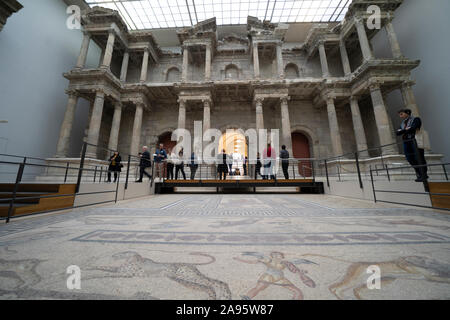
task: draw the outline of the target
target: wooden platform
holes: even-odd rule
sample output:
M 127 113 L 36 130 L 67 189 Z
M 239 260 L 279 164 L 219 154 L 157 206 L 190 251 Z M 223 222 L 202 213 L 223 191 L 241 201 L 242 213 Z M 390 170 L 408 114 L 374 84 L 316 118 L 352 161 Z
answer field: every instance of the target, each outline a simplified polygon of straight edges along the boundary
M 197 188 L 212 187 L 217 188 L 217 191 L 224 189 L 232 190 L 230 189 L 246 191 L 253 190 L 258 187 L 297 187 L 300 192 L 323 193 L 323 182 L 316 182 L 312 179 L 273 180 L 262 180 L 246 179 L 238 180 L 231 179 L 227 180 L 166 180 L 162 182 L 155 182 L 155 193 L 171 193 L 175 191 L 175 188 L 180 187 Z
M 450 182 L 428 182 L 430 194 L 431 193 L 435 193 L 450 194 Z M 430 196 L 433 207 L 439 208 L 450 209 L 450 196 L 430 195 L 432 196 Z
M 76 187 L 76 184 L 19 184 L 17 193 L 11 216 L 16 216 L 59 209 L 69 208 L 73 206 L 75 197 L 74 195 Z M 14 188 L 14 184 L 0 184 L 0 217 L 7 217 L 10 204 L 10 200 L 1 200 L 4 199 L 12 199 Z M 36 198 L 42 196 L 52 196 L 47 198 Z M 58 195 L 69 195 L 67 196 L 53 197 Z

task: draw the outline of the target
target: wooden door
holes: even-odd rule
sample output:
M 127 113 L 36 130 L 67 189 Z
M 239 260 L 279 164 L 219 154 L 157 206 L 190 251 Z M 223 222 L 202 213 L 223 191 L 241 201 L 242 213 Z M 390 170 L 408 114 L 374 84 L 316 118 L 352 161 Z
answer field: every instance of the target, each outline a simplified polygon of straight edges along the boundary
M 299 132 L 294 132 L 292 135 L 293 157 L 296 158 L 311 158 L 309 141 L 307 137 L 303 134 Z M 309 160 L 299 161 L 298 167 L 299 173 L 303 176 L 308 177 L 312 177 L 312 164 Z

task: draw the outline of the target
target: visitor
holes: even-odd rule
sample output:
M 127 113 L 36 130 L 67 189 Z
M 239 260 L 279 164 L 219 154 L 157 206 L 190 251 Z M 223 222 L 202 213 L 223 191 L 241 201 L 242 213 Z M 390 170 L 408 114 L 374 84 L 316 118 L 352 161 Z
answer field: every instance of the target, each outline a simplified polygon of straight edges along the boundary
M 264 149 L 263 154 L 263 179 L 265 180 L 269 179 L 271 180 L 275 179 L 273 172 L 274 167 L 275 151 L 273 147 L 272 148 L 270 143 L 268 143 L 266 148 Z
M 195 179 L 196 172 L 198 168 L 198 165 L 196 157 L 194 152 L 192 152 L 191 155 L 191 160 L 189 165 L 191 173 L 190 174 L 190 179 L 193 180 Z
M 174 167 L 175 163 L 174 163 L 176 156 L 172 151 L 173 150 L 170 150 L 167 159 L 167 179 L 171 180 L 172 179 L 173 181 L 174 175 Z
M 233 168 L 233 154 L 231 154 L 227 155 L 227 157 L 228 171 L 229 175 L 233 175 L 232 166 Z
M 178 174 L 180 170 L 181 172 L 184 180 L 186 180 L 186 176 L 184 170 L 184 153 L 183 148 L 179 151 L 178 155 L 179 156 L 174 159 L 176 159 L 175 162 L 176 167 L 175 180 L 178 180 Z
M 402 136 L 404 153 L 407 160 L 413 167 L 416 172 L 417 177 L 416 182 L 422 182 L 427 181 L 428 177 L 427 172 L 426 162 L 424 154 L 424 137 L 421 129 L 422 123 L 420 117 L 414 117 L 410 109 L 402 109 L 397 112 L 402 120 L 403 120 L 399 128 L 396 132 L 397 136 Z
M 262 164 L 260 160 L 260 153 L 257 153 L 257 159 L 255 167 L 255 179 L 258 179 L 258 175 L 260 175 L 263 179 L 262 173 L 261 175 L 261 170 Z
M 244 157 L 243 166 L 244 176 L 247 176 L 247 172 L 248 158 L 247 156 Z
M 151 167 L 151 163 L 150 154 L 148 151 L 148 147 L 147 146 L 143 146 L 143 152 L 139 154 L 140 156 L 140 163 L 139 165 L 140 169 L 140 173 L 139 180 L 135 181 L 142 184 L 144 173 L 151 181 L 152 177 L 152 176 L 145 171 L 147 168 Z
M 280 152 L 280 158 L 282 159 L 281 161 L 283 173 L 286 180 L 290 179 L 289 178 L 288 168 L 289 166 L 289 158 L 290 156 L 288 150 L 286 150 L 286 146 L 284 145 L 282 145 L 282 149 Z
M 111 172 L 114 172 L 114 183 L 117 181 L 118 175 L 121 171 L 121 169 L 123 166 L 121 163 L 121 157 L 119 153 L 120 152 L 114 152 L 114 154 L 110 157 L 109 161 L 108 174 L 108 178 L 107 182 L 110 183 L 111 181 Z
M 228 172 L 227 159 L 228 157 L 224 149 L 221 151 L 223 152 L 218 155 L 218 165 L 217 170 L 219 174 L 219 180 L 222 180 L 222 176 L 223 176 L 223 180 L 226 180 L 226 176 Z
M 162 178 L 166 178 L 167 176 L 167 162 L 166 164 L 167 157 L 167 153 L 162 143 L 160 143 L 158 148 L 156 149 L 154 157 L 155 166 L 156 172 L 156 176 L 161 179 Z

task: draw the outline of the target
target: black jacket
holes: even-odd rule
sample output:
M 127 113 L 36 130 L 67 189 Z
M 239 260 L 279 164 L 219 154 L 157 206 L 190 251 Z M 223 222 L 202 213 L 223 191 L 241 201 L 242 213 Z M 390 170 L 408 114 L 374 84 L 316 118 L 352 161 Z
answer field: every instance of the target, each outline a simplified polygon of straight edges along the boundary
M 420 130 L 422 123 L 420 118 L 418 117 L 416 117 L 411 124 L 410 128 L 406 130 L 407 129 L 401 129 L 401 128 L 396 132 L 397 136 L 400 136 L 401 135 L 403 140 L 410 140 L 415 138 L 416 131 L 419 130 Z
M 139 167 L 145 167 L 143 168 L 151 167 L 150 154 L 148 151 L 146 151 L 142 153 Z
M 119 154 L 113 162 L 113 159 L 114 155 L 112 156 L 111 156 L 109 160 L 110 162 L 108 169 L 108 171 L 112 171 L 121 172 L 121 158 Z

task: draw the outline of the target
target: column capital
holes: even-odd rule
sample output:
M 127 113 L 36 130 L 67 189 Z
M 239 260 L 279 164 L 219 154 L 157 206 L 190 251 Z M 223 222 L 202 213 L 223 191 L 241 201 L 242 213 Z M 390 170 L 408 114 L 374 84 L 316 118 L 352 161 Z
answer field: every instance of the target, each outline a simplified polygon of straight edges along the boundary
M 291 98 L 290 96 L 283 96 L 281 97 L 280 98 L 280 102 L 283 103 L 287 104 L 289 100 L 290 102 Z
M 354 101 L 358 102 L 360 97 L 359 95 L 351 95 L 349 98 L 350 101 Z
M 187 101 L 186 98 L 178 98 L 177 102 L 179 103 L 180 107 L 185 108 L 186 106 Z
M 104 99 L 105 97 L 105 91 L 102 89 L 95 89 L 94 91 L 97 99 L 97 97 Z
M 78 92 L 75 90 L 71 89 L 67 89 L 66 91 L 65 89 L 65 93 L 70 97 L 78 97 Z
M 359 15 L 355 15 L 353 18 L 354 23 L 358 25 L 363 25 L 364 18 L 363 17 Z
M 255 97 L 254 100 L 256 104 L 262 104 L 265 98 L 263 97 Z
M 405 81 L 401 84 L 402 88 L 410 88 L 416 84 L 416 81 L 412 80 L 409 80 Z
M 326 42 L 324 39 L 319 39 L 317 42 L 318 46 L 324 46 Z
M 203 99 L 201 100 L 205 107 L 211 107 L 212 101 L 211 99 L 207 98 L 208 99 Z
M 381 89 L 380 87 L 380 83 L 375 81 L 376 82 L 370 82 L 368 88 L 369 86 L 369 88 L 371 92 L 376 90 L 380 90 Z
M 117 108 L 118 108 L 122 109 L 123 105 L 121 101 L 115 101 L 114 103 L 114 107 Z

